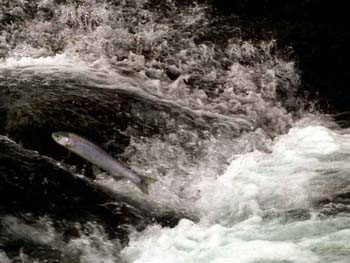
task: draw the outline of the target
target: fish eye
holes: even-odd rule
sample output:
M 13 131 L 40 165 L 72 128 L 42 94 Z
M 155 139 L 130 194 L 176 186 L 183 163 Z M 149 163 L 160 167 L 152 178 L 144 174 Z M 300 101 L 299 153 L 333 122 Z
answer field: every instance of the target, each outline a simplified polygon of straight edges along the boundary
M 73 141 L 69 134 L 67 133 L 59 132 L 57 132 L 52 134 L 53 139 L 59 144 L 66 147 L 71 147 L 73 145 Z

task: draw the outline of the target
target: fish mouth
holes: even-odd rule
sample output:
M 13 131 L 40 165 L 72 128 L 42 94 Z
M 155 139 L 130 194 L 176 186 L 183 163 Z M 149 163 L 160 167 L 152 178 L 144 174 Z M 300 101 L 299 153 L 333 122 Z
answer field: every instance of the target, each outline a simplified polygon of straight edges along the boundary
M 56 141 L 60 139 L 62 137 L 67 137 L 65 133 L 63 132 L 53 132 L 51 135 L 52 139 L 54 139 Z
M 67 146 L 66 147 L 70 146 L 71 142 L 71 140 L 70 136 L 68 132 L 53 132 L 51 135 L 52 139 L 57 143 L 63 146 Z

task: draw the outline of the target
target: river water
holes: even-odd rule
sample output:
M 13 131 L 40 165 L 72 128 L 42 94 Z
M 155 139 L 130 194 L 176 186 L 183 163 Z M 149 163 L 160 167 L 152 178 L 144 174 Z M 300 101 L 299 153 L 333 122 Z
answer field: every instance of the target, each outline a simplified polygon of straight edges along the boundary
M 224 33 L 212 36 L 219 26 L 211 24 L 211 17 L 206 5 L 177 6 L 172 0 L 159 7 L 146 0 L 130 1 L 66 1 L 41 0 L 37 1 L 8 1 L 1 9 L 4 23 L 0 39 L 2 59 L 0 63 L 0 72 L 2 79 L 15 76 L 21 81 L 30 81 L 33 74 L 49 81 L 54 78 L 62 81 L 61 86 L 70 85 L 68 80 L 76 80 L 96 89 L 112 89 L 132 91 L 156 104 L 166 104 L 203 122 L 208 116 L 214 120 L 205 132 L 177 124 L 175 119 L 166 120 L 170 131 L 147 137 L 133 136 L 122 156 L 135 171 L 152 175 L 159 181 L 150 187 L 150 197 L 145 197 L 126 182 L 116 182 L 107 176 L 98 176 L 98 183 L 117 192 L 178 209 L 190 210 L 200 217 L 198 223 L 184 218 L 173 229 L 150 224 L 142 233 L 131 229 L 129 244 L 122 248 L 116 240 L 109 240 L 99 226 L 91 222 L 92 234 L 83 235 L 64 244 L 48 219 L 44 218 L 37 227 L 29 226 L 13 217 L 5 217 L 0 220 L 10 233 L 26 233 L 43 244 L 54 244 L 62 250 L 78 252 L 78 262 L 191 263 L 348 263 L 350 259 L 350 219 L 346 211 L 346 203 L 322 205 L 322 201 L 349 190 L 350 133 L 347 129 L 341 128 L 330 117 L 314 109 L 312 102 L 296 96 L 300 82 L 300 74 L 294 62 L 278 54 L 275 41 L 243 41 L 237 28 L 226 29 Z M 0 248 L 0 262 L 12 262 L 9 255 Z M 29 262 L 24 252 L 19 251 L 23 262 Z

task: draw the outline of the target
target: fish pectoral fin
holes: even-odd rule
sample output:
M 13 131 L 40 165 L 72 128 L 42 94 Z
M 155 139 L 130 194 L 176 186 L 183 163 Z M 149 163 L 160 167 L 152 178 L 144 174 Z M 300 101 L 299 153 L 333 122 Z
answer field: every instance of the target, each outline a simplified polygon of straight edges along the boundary
M 148 195 L 149 194 L 149 190 L 148 189 L 149 185 L 157 181 L 158 180 L 150 177 L 144 176 L 140 176 L 142 180 L 139 184 L 137 184 L 138 187 L 143 193 Z
M 95 177 L 99 177 L 97 176 L 100 175 L 102 172 L 102 170 L 98 167 L 96 165 L 92 165 L 92 172 Z
M 97 166 L 96 165 L 92 165 L 92 171 L 93 175 L 97 178 L 97 177 L 102 175 L 103 176 L 111 176 L 115 179 L 118 180 L 114 177 L 116 176 L 111 175 Z M 122 179 L 121 177 L 120 179 Z
M 123 176 L 116 175 L 112 174 L 109 174 L 114 180 L 119 181 L 125 179 L 127 179 Z

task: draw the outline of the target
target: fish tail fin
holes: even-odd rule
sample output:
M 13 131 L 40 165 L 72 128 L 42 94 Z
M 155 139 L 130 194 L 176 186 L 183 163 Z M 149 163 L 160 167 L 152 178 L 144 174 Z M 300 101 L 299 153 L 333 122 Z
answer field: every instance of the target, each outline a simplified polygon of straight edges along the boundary
M 144 176 L 139 176 L 143 179 L 142 180 L 139 184 L 137 184 L 138 187 L 143 193 L 148 195 L 149 194 L 148 187 L 151 184 L 157 181 L 158 180 L 150 177 Z

